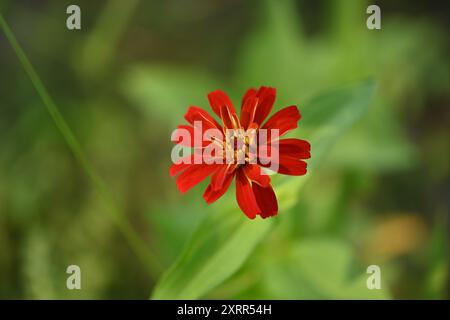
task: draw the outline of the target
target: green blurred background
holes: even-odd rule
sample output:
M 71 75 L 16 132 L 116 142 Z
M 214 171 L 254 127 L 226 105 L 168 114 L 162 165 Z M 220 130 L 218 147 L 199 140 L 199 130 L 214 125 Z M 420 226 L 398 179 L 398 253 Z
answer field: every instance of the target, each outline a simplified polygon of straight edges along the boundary
M 189 104 L 208 108 L 206 93 L 219 88 L 229 93 L 237 105 L 247 87 L 276 86 L 278 93 L 276 108 L 303 101 L 332 88 L 371 77 L 377 81 L 377 90 L 368 113 L 338 142 L 315 175 L 299 193 L 294 208 L 279 214 L 276 227 L 250 256 L 238 272 L 208 293 L 204 298 L 327 299 L 354 297 L 341 295 L 321 284 L 322 277 L 337 282 L 349 275 L 366 277 L 365 268 L 372 263 L 382 266 L 383 298 L 449 299 L 448 271 L 450 186 L 450 126 L 449 5 L 443 1 L 375 1 L 381 8 L 382 30 L 366 29 L 366 7 L 373 2 L 348 0 L 294 1 L 239 1 L 235 0 L 163 1 L 62 1 L 2 0 L 0 11 L 11 27 L 99 175 L 103 177 L 114 198 L 145 245 L 158 262 L 158 268 L 147 268 L 133 251 L 50 118 L 4 35 L 0 33 L 0 298 L 59 299 L 84 298 L 148 298 L 161 273 L 173 263 L 204 216 L 215 212 L 202 199 L 202 187 L 180 196 L 167 170 L 170 165 L 170 132 L 180 123 Z M 82 290 L 66 290 L 66 267 L 74 263 L 82 267 Z M 82 29 L 74 32 L 65 28 L 68 4 L 80 5 Z

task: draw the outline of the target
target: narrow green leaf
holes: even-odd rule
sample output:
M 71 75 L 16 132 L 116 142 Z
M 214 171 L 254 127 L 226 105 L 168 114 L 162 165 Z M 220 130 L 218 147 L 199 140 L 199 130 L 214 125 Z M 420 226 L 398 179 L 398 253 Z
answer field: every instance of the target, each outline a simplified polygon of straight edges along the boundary
M 237 271 L 277 221 L 277 218 L 263 220 L 261 219 L 249 220 L 241 213 L 232 199 L 232 194 L 221 200 L 220 207 L 212 206 L 210 211 L 217 210 L 206 217 L 187 244 L 182 254 L 172 267 L 165 273 L 155 288 L 152 298 L 157 299 L 193 299 L 202 297 Z M 308 131 L 301 136 L 310 140 L 312 144 L 312 158 L 310 162 L 310 171 L 305 177 L 274 177 L 275 188 L 280 206 L 280 214 L 284 214 L 297 200 L 298 191 L 305 181 L 316 170 L 317 165 L 344 132 L 363 115 L 369 104 L 374 90 L 374 84 L 371 80 L 358 85 L 334 91 L 316 98 L 308 104 L 301 108 L 303 118 L 301 124 Z

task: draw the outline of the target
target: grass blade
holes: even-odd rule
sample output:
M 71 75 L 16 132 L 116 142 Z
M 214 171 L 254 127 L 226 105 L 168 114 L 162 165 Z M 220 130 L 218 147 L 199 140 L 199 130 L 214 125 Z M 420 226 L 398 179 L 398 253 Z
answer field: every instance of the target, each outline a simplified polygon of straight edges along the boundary
M 25 54 L 12 31 L 0 13 L 0 26 L 16 54 L 20 62 L 36 90 L 47 110 L 64 139 L 77 160 L 104 202 L 107 208 L 118 228 L 128 242 L 131 248 L 138 257 L 145 265 L 150 274 L 158 274 L 161 268 L 158 261 L 155 256 L 150 253 L 149 249 L 135 231 L 123 212 L 116 204 L 106 185 L 88 160 L 81 146 L 42 82 L 31 63 Z

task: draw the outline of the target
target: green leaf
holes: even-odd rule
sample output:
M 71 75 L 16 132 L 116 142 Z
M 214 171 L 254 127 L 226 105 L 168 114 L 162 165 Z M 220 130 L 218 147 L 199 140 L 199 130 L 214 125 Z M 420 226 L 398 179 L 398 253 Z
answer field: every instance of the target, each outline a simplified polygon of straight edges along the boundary
M 187 245 L 182 255 L 163 277 L 157 286 L 153 295 L 153 299 L 194 299 L 200 297 L 227 278 L 242 265 L 245 260 L 251 253 L 259 241 L 269 230 L 274 221 L 259 220 L 251 221 L 235 210 L 228 209 L 212 213 L 204 220 Z
M 262 240 L 277 221 L 276 218 L 264 220 L 260 219 L 250 220 L 242 214 L 233 200 L 228 200 L 233 196 L 229 194 L 226 199 L 221 199 L 221 203 L 211 207 L 212 212 L 206 217 L 187 244 L 179 259 L 174 264 L 163 276 L 155 288 L 152 298 L 157 299 L 193 299 L 201 297 L 235 273 L 243 264 L 258 244 Z M 371 80 L 361 84 L 333 91 L 314 99 L 301 109 L 303 116 L 302 124 L 307 132 L 302 134 L 302 138 L 306 138 L 312 143 L 312 158 L 309 163 L 311 170 L 305 177 L 281 177 L 275 176 L 273 180 L 275 191 L 279 200 L 280 214 L 285 214 L 288 209 L 296 203 L 298 191 L 305 181 L 316 170 L 317 165 L 340 136 L 344 132 L 363 115 L 369 104 L 374 88 L 374 84 Z
M 258 14 L 261 18 L 259 23 L 245 40 L 243 46 L 242 51 L 239 55 L 237 69 L 240 73 L 238 79 L 238 83 L 242 84 L 242 89 L 246 89 L 249 84 L 269 84 L 283 91 L 283 97 L 287 95 L 287 92 L 293 92 L 298 93 L 299 89 L 298 85 L 303 85 L 301 79 L 304 79 L 302 67 L 304 55 L 301 47 L 302 41 L 302 33 L 299 24 L 294 1 L 272 1 L 262 1 L 260 5 L 256 9 Z M 267 65 L 268 61 L 277 68 L 271 68 L 261 67 Z M 289 81 L 286 81 L 286 75 L 289 75 Z
M 363 270 L 359 270 L 360 275 L 352 275 L 351 268 L 354 264 L 355 260 L 353 251 L 348 244 L 338 240 L 326 239 L 308 239 L 292 245 L 281 259 L 274 259 L 262 267 L 265 269 L 263 281 L 266 291 L 270 293 L 271 298 L 278 299 L 386 299 L 390 296 L 385 285 L 379 290 L 371 290 L 367 288 L 366 283 L 368 276 Z
M 122 87 L 124 93 L 143 115 L 156 123 L 161 121 L 171 125 L 177 125 L 188 106 L 187 103 L 202 106 L 208 103 L 205 97 L 207 92 L 216 86 L 213 78 L 206 73 L 193 69 L 160 65 L 138 65 L 129 69 L 125 75 Z M 175 118 L 174 115 L 181 115 Z

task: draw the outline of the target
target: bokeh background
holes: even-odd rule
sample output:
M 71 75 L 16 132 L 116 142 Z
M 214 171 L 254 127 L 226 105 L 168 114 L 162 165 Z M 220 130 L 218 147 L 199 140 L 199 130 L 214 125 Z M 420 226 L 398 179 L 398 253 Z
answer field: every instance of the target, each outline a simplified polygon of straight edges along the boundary
M 206 294 L 204 298 L 331 299 L 344 297 L 320 283 L 321 276 L 331 280 L 359 274 L 365 276 L 365 268 L 372 263 L 382 266 L 383 298 L 449 299 L 448 271 L 450 186 L 449 4 L 444 1 L 295 1 L 279 0 L 119 1 L 15 1 L 1 0 L 0 9 L 92 163 L 143 244 L 157 261 L 151 269 L 138 258 L 110 213 L 52 121 L 3 33 L 0 37 L 0 299 L 147 298 L 161 275 L 175 260 L 202 219 L 214 211 L 201 200 L 202 186 L 181 196 L 167 170 L 170 165 L 170 132 L 180 123 L 189 104 L 207 108 L 206 93 L 218 88 L 228 92 L 237 105 L 246 88 L 267 85 L 278 88 L 277 108 L 307 100 L 328 89 L 372 77 L 377 81 L 377 90 L 367 114 L 336 144 L 316 173 L 296 197 L 296 205 L 288 212 L 280 212 L 276 228 L 258 245 L 237 273 Z M 66 6 L 77 3 L 82 9 L 82 30 L 72 31 L 66 29 Z M 72 263 L 82 267 L 82 290 L 66 290 L 66 267 Z M 374 2 L 382 8 L 382 30 L 366 29 L 366 7 Z M 332 264 L 345 260 L 344 267 L 334 270 Z

